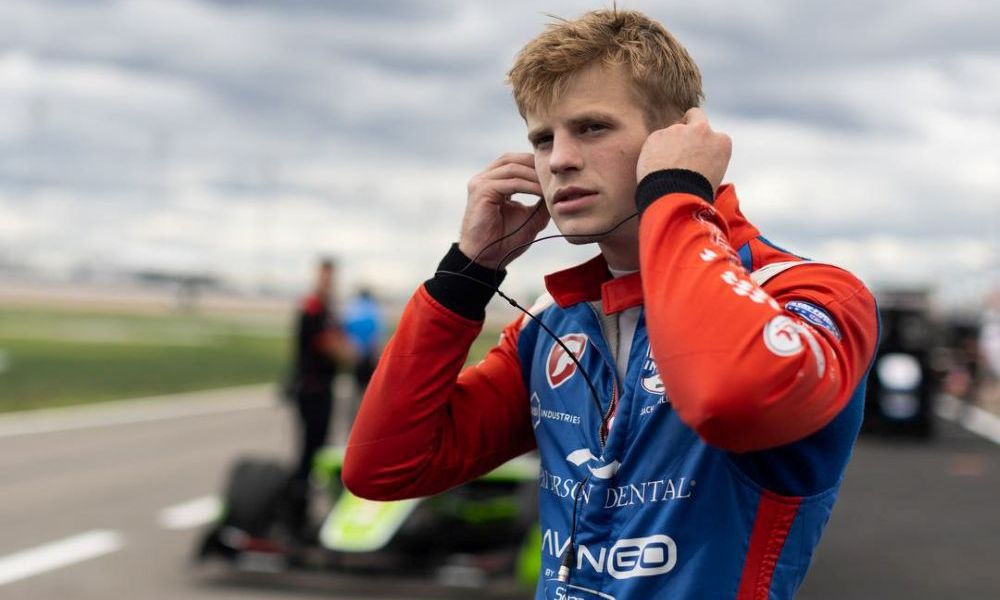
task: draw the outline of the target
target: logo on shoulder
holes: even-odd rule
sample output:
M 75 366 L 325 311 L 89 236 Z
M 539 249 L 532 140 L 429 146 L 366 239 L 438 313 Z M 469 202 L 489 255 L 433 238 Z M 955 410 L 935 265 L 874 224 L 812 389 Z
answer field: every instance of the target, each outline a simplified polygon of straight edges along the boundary
M 812 324 L 823 328 L 829 331 L 839 340 L 842 338 L 841 333 L 838 327 L 829 313 L 820 307 L 814 304 L 804 301 L 794 300 L 787 303 L 785 307 L 787 310 L 801 317 Z
M 588 338 L 584 333 L 570 333 L 559 338 L 572 353 L 572 358 L 560 344 L 554 342 L 548 356 L 546 363 L 546 377 L 551 388 L 555 389 L 571 378 L 578 369 L 573 357 L 578 361 L 582 359 L 586 351 Z
M 651 347 L 647 347 L 647 352 L 641 375 L 641 385 L 647 392 L 658 395 L 664 394 L 665 388 L 657 366 L 651 352 Z
M 784 357 L 793 356 L 802 351 L 804 346 L 799 331 L 799 327 L 788 316 L 780 315 L 773 318 L 764 326 L 763 335 L 765 345 L 775 355 Z

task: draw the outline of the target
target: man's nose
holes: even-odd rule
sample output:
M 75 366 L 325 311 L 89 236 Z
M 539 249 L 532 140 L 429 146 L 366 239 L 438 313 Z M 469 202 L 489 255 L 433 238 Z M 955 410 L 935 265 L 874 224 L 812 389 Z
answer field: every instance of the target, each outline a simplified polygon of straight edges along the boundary
M 564 134 L 556 133 L 553 137 L 551 152 L 549 158 L 549 165 L 550 171 L 554 174 L 560 173 L 569 170 L 579 170 L 582 166 L 582 156 L 578 142 L 572 136 Z

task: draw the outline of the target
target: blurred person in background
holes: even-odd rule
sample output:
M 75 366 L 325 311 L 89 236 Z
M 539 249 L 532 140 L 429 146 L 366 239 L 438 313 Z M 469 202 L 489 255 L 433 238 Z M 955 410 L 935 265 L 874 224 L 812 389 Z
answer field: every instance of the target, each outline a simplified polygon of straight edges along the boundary
M 355 297 L 344 309 L 343 324 L 345 332 L 354 344 L 357 352 L 357 358 L 353 371 L 356 387 L 359 394 L 363 394 L 374 372 L 382 345 L 384 326 L 379 306 L 371 289 L 366 286 L 362 286 Z
M 948 349 L 949 363 L 943 386 L 944 393 L 963 402 L 963 409 L 967 409 L 977 403 L 982 374 L 980 367 L 981 353 L 979 345 L 981 337 L 980 322 L 965 316 L 952 319 L 948 327 Z
M 334 289 L 336 268 L 333 259 L 325 258 L 318 263 L 314 288 L 301 302 L 295 322 L 292 375 L 286 394 L 295 403 L 298 419 L 298 453 L 288 485 L 286 499 L 286 519 L 293 535 L 310 535 L 309 510 L 309 478 L 315 453 L 325 445 L 330 428 L 333 409 L 333 381 L 339 366 L 353 364 L 356 354 L 353 344 L 337 320 Z
M 979 346 L 981 350 L 987 373 L 991 382 L 1000 381 L 1000 292 L 995 292 L 988 299 L 983 316 L 979 337 Z
M 543 543 L 536 598 L 791 599 L 801 583 L 834 503 L 862 419 L 866 376 L 877 346 L 878 317 L 874 299 L 863 283 L 841 268 L 804 260 L 771 244 L 742 214 L 733 185 L 721 185 L 731 155 L 730 139 L 712 130 L 701 105 L 701 76 L 691 56 L 662 25 L 635 11 L 593 11 L 576 20 L 557 20 L 522 49 L 508 74 L 534 153 L 505 153 L 471 180 L 459 236 L 431 278 L 414 293 L 368 387 L 348 444 L 342 480 L 363 498 L 388 499 L 430 495 L 480 476 L 516 456 L 537 449 L 540 457 L 539 509 Z M 522 254 L 551 218 L 572 244 L 597 243 L 601 254 L 586 263 L 545 277 L 548 294 L 504 330 L 499 342 L 479 364 L 462 369 L 470 347 L 482 329 L 486 308 L 509 261 Z M 510 200 L 517 192 L 542 198 L 532 206 Z
M 996 414 L 1000 415 L 1000 292 L 995 292 L 988 300 L 980 331 L 979 346 L 982 353 L 984 368 L 982 402 L 985 408 Z

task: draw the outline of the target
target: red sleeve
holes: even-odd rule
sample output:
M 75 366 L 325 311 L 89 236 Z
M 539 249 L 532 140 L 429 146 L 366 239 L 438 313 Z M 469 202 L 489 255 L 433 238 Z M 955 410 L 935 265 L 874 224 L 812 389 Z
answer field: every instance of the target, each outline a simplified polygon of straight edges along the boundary
M 361 497 L 384 500 L 431 495 L 477 477 L 535 447 L 529 404 L 516 348 L 520 319 L 505 329 L 500 342 L 479 364 L 462 370 L 470 347 L 481 331 L 482 323 L 461 317 L 435 301 L 422 285 L 407 305 L 397 330 L 381 357 L 354 424 L 346 451 L 342 480 L 350 490 Z
M 877 341 L 877 315 L 874 300 L 863 284 L 849 273 L 833 266 L 808 263 L 783 271 L 759 288 L 741 265 L 730 246 L 725 222 L 711 206 L 694 195 L 674 193 L 657 200 L 643 214 L 640 229 L 640 257 L 649 338 L 669 397 L 680 418 L 710 444 L 739 453 L 790 444 L 819 430 L 841 412 L 868 369 Z M 834 329 L 814 325 L 784 307 L 794 299 L 821 307 L 834 320 Z

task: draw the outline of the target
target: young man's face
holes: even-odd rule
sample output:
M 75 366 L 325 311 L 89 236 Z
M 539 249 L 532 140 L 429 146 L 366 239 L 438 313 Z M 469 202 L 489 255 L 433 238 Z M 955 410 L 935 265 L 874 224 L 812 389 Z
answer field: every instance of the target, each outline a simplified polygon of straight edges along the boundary
M 550 215 L 562 234 L 589 236 L 569 239 L 573 243 L 601 242 L 602 251 L 637 252 L 637 220 L 633 218 L 607 237 L 596 237 L 592 234 L 605 232 L 635 212 L 636 162 L 643 144 L 650 132 L 646 124 L 644 112 L 635 100 L 629 83 L 619 69 L 594 65 L 583 70 L 571 78 L 561 97 L 543 109 L 526 114 L 529 139 L 534 147 L 535 165 Z

